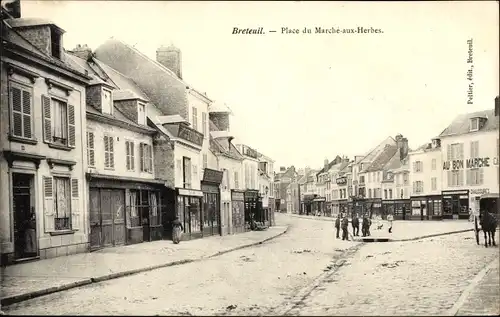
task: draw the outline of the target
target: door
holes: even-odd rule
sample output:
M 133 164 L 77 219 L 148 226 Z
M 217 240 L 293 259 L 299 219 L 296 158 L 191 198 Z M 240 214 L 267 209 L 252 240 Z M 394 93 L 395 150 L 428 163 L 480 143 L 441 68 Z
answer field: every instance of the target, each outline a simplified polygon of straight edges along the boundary
M 90 248 L 93 249 L 100 248 L 102 243 L 101 244 L 102 236 L 101 224 L 100 209 L 100 194 L 99 189 L 93 188 L 89 188 L 89 208 L 90 230 Z
M 150 228 L 150 213 L 149 202 L 148 191 L 144 190 L 139 191 L 140 197 L 140 209 L 141 221 L 143 229 L 143 241 L 147 242 L 151 241 Z
M 104 247 L 113 246 L 113 230 L 114 232 L 113 224 L 112 201 L 112 190 L 106 189 L 101 189 L 100 194 L 100 201 L 101 231 L 102 231 L 101 238 L 101 246 Z
M 112 218 L 112 243 L 114 246 L 121 245 L 125 244 L 126 231 L 125 222 L 125 192 L 122 190 L 110 190 L 110 203 Z
M 14 225 L 14 250 L 16 259 L 22 259 L 38 256 L 38 241 L 36 231 L 36 215 L 34 205 L 34 197 L 33 182 L 34 176 L 30 174 L 13 173 L 13 203 Z

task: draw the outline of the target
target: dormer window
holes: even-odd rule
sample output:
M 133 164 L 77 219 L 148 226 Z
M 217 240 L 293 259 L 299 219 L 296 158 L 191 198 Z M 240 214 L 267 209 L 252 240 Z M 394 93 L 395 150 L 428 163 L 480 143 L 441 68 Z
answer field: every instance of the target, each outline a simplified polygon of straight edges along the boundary
M 102 92 L 102 113 L 104 113 L 112 115 L 113 113 L 113 99 L 111 90 L 105 89 L 103 87 Z
M 61 59 L 61 42 L 62 34 L 55 29 L 56 28 L 51 28 L 51 55 L 57 59 Z
M 471 118 L 470 121 L 470 130 L 471 132 L 476 131 L 480 130 L 479 129 L 479 118 Z
M 138 123 L 144 125 L 146 125 L 146 117 L 147 119 L 146 110 L 146 105 L 142 103 L 139 103 L 138 106 Z

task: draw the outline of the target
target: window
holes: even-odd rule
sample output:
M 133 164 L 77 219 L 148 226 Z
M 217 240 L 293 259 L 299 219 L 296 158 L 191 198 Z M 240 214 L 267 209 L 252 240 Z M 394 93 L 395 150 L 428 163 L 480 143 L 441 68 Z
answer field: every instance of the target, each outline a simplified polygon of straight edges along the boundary
M 464 155 L 463 154 L 463 143 L 456 143 L 448 145 L 447 150 L 447 154 L 448 160 L 456 160 L 463 159 Z
M 141 103 L 139 103 L 138 106 L 138 123 L 146 126 L 147 122 L 146 105 Z
M 417 181 L 413 182 L 413 192 L 416 194 L 422 193 L 423 191 L 423 182 L 421 181 Z
M 53 193 L 54 197 L 54 202 L 55 230 L 67 230 L 71 229 L 71 211 L 70 182 L 70 178 L 57 177 L 53 177 L 54 185 L 54 189 L 55 189 Z M 77 181 L 77 179 L 74 180 Z
M 44 141 L 47 143 L 67 147 L 75 147 L 76 140 L 75 133 L 76 132 L 75 125 L 75 110 L 73 105 L 69 105 L 63 100 L 42 96 L 43 120 Z
M 11 132 L 12 136 L 29 139 L 33 139 L 33 128 L 32 103 L 33 105 L 32 96 L 32 89 L 26 86 L 12 82 L 10 84 L 10 99 L 11 121 Z
M 104 89 L 102 91 L 102 113 L 111 114 L 113 114 L 113 104 L 112 93 L 110 90 Z
M 104 152 L 105 162 L 104 167 L 110 169 L 114 169 L 114 141 L 113 137 L 105 135 L 104 138 Z
M 141 168 L 141 172 L 146 172 L 151 173 L 153 172 L 152 157 L 152 146 L 148 144 L 144 143 L 140 143 L 140 154 Z
M 87 154 L 88 166 L 93 167 L 95 166 L 95 157 L 94 138 L 94 132 L 88 131 L 87 134 Z
M 392 189 L 389 189 L 389 199 L 392 199 L 393 198 L 393 194 Z
M 453 170 L 451 171 L 447 171 L 447 179 L 448 185 L 449 187 L 458 186 L 462 186 L 463 184 L 463 170 Z
M 470 144 L 470 158 L 478 158 L 479 156 L 479 141 L 471 141 Z
M 208 164 L 208 159 L 207 154 L 203 154 L 203 168 L 207 168 Z
M 470 132 L 479 130 L 479 118 L 474 118 L 470 119 Z
M 368 198 L 372 198 L 372 189 L 369 189 L 368 194 Z
M 135 145 L 133 141 L 126 141 L 125 146 L 126 144 L 126 165 L 127 171 L 134 171 L 135 169 Z
M 437 190 L 437 179 L 438 178 L 434 177 L 432 178 L 431 179 L 431 190 L 433 191 Z
M 202 133 L 206 136 L 204 137 L 208 137 L 209 133 L 207 127 L 208 127 L 207 120 L 207 114 L 206 112 L 202 112 Z
M 437 166 L 436 159 L 432 159 L 431 164 L 431 168 L 432 170 L 436 170 L 436 164 Z
M 413 163 L 413 168 L 414 172 L 422 172 L 423 170 L 423 162 L 421 161 L 417 161 Z
M 52 27 L 50 32 L 51 34 L 51 52 L 52 56 L 58 59 L 61 59 L 61 34 L 53 28 Z
M 192 108 L 192 123 L 193 129 L 197 130 L 197 108 L 193 107 Z
M 365 176 L 360 176 L 359 180 L 360 178 L 360 183 L 363 184 L 365 183 Z
M 408 185 L 409 183 L 409 174 L 407 173 L 405 173 L 402 175 L 403 179 L 403 185 Z
M 234 171 L 234 189 L 239 189 L 239 176 L 237 171 Z M 273 185 L 275 184 L 270 184 Z
M 467 180 L 466 178 L 467 184 L 468 185 L 482 185 L 484 181 L 484 169 L 482 168 L 473 168 L 475 169 L 466 170 Z
M 79 192 L 79 184 L 78 179 L 72 179 L 65 177 L 50 177 L 44 176 L 43 179 L 44 211 L 44 226 L 45 232 L 52 232 L 58 230 L 78 230 L 78 224 Z
M 371 173 L 368 173 L 368 182 L 371 182 Z
M 191 188 L 191 159 L 187 157 L 183 157 L 183 184 L 184 188 Z
M 387 189 L 384 189 L 384 199 L 388 199 L 388 193 Z

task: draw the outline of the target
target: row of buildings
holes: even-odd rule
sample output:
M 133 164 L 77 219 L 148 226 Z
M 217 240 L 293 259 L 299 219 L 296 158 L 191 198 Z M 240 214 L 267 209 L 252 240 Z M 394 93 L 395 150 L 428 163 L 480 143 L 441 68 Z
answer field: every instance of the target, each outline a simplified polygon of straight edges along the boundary
M 184 239 L 231 234 L 248 231 L 251 218 L 273 226 L 274 192 L 273 160 L 247 145 L 233 143 L 230 125 L 231 110 L 223 103 L 217 102 L 187 83 L 182 77 L 181 51 L 173 46 L 157 48 L 156 61 L 117 39 L 110 39 L 93 51 L 85 45 L 79 45 L 70 52 L 63 48 L 63 30 L 52 22 L 43 19 L 21 18 L 19 2 L 9 9 L 2 7 L 1 105 L 0 164 L 0 242 L 2 263 L 72 254 L 112 246 L 162 239 L 171 237 L 171 223 L 177 216 L 184 225 Z M 31 244 L 27 229 L 35 229 L 36 247 Z
M 497 95 L 493 107 L 487 110 L 459 115 L 435 138 L 413 150 L 408 147 L 408 139 L 400 135 L 387 138 L 367 153 L 351 159 L 339 156 L 331 161 L 325 160 L 323 166 L 317 170 L 308 168 L 297 170 L 293 166 L 289 168 L 281 167 L 275 178 L 275 187 L 276 209 L 283 212 L 306 214 L 321 214 L 332 216 L 345 212 L 350 216 L 354 213 L 361 215 L 368 213 L 384 217 L 388 214 L 393 214 L 396 219 L 416 219 L 420 220 L 441 219 L 465 219 L 469 217 L 469 210 L 478 213 L 480 197 L 499 197 L 499 99 Z

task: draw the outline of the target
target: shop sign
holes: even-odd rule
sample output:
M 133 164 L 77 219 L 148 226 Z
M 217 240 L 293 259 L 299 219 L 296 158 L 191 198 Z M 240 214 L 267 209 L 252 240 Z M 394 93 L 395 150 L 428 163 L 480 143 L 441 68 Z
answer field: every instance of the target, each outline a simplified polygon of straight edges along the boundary
M 345 177 L 341 177 L 336 179 L 336 184 L 339 185 L 346 185 L 347 183 L 347 178 Z
M 221 183 L 223 177 L 223 173 L 224 172 L 206 168 L 204 169 L 203 180 L 205 182 L 209 182 L 219 184 Z
M 197 190 L 187 189 L 183 189 L 179 188 L 178 190 L 178 194 L 184 196 L 194 196 L 203 197 L 203 192 Z
M 483 188 L 479 189 L 471 189 L 470 192 L 471 195 L 480 195 L 489 194 L 489 189 L 487 188 Z
M 231 195 L 231 200 L 236 201 L 244 201 L 244 193 L 242 192 L 232 192 Z
M 421 203 L 420 200 L 418 201 L 412 201 L 411 205 L 413 206 L 411 207 L 416 207 L 420 208 Z
M 464 160 L 463 159 L 457 160 L 445 161 L 443 164 L 443 170 L 458 170 L 466 168 L 470 169 L 475 168 L 490 167 L 490 158 L 488 157 L 484 157 L 482 158 L 472 158 Z M 493 165 L 498 165 L 498 160 L 496 157 L 493 161 Z
M 205 184 L 201 184 L 201 190 L 205 193 L 213 193 L 218 194 L 219 192 L 219 187 L 217 186 L 209 185 Z
M 178 133 L 178 137 L 191 142 L 199 146 L 202 146 L 203 142 L 203 134 L 195 130 L 183 125 L 180 125 L 179 128 Z

